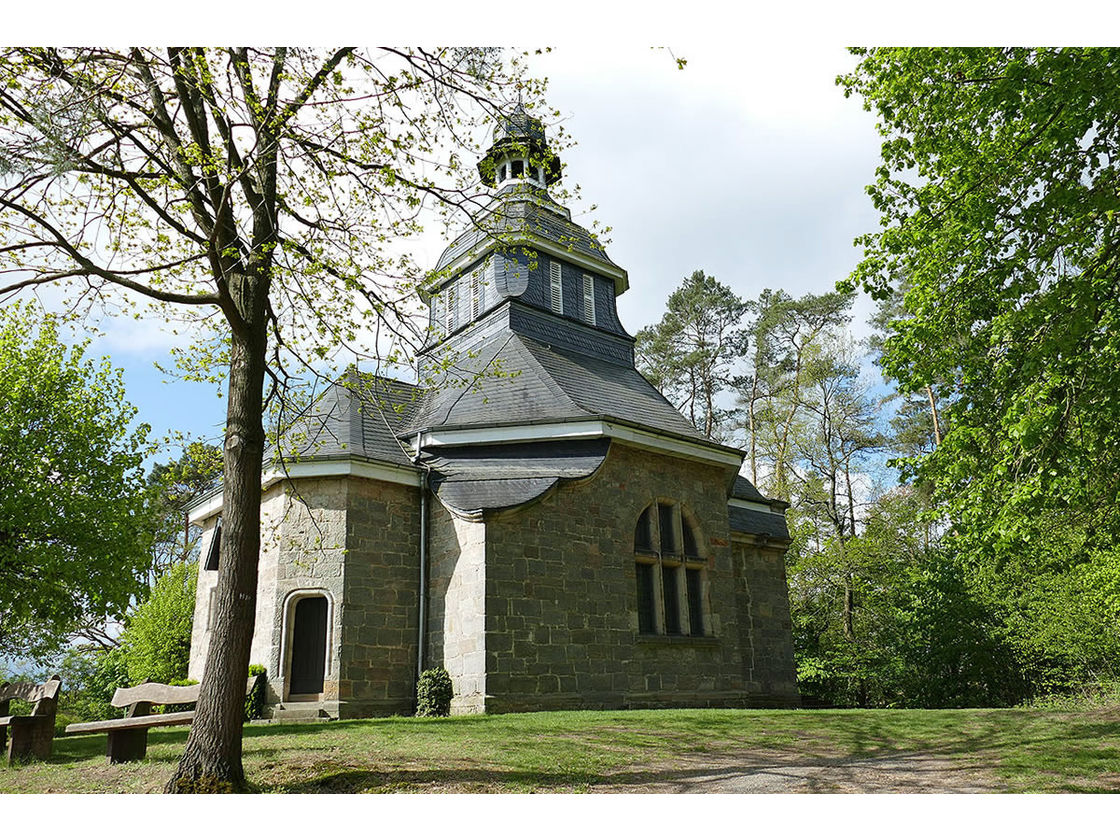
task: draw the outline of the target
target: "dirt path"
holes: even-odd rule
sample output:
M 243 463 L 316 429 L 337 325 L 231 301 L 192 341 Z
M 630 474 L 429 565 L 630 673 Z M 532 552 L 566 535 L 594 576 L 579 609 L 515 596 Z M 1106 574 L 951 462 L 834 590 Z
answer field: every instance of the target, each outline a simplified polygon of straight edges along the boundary
M 921 754 L 894 754 L 883 757 L 817 759 L 807 762 L 805 755 L 753 752 L 749 753 L 710 755 L 679 761 L 671 767 L 630 768 L 611 775 L 607 784 L 592 787 L 594 793 L 994 793 L 1004 791 L 1004 785 L 984 767 L 966 766 L 943 758 Z

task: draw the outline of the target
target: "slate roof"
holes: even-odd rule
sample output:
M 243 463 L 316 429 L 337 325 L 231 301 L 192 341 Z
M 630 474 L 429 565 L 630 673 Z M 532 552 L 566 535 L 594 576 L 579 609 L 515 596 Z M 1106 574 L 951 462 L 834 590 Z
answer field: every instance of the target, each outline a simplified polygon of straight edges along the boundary
M 562 348 L 551 347 L 512 332 L 504 332 L 480 347 L 474 357 L 464 359 L 451 371 L 456 381 L 427 395 L 411 422 L 404 427 L 406 433 L 442 426 L 486 426 L 607 417 L 669 433 L 679 437 L 710 444 L 636 369 Z M 479 371 L 498 372 L 492 375 L 482 374 L 472 378 L 472 374 Z
M 411 466 L 410 458 L 403 451 L 398 438 L 401 428 L 411 421 L 420 402 L 420 391 L 415 385 L 350 369 L 339 381 L 328 386 L 285 434 L 282 445 L 286 455 L 293 460 L 326 459 L 350 456 L 402 466 Z
M 781 514 L 741 508 L 729 505 L 728 510 L 730 530 L 736 532 L 762 535 L 784 540 L 790 539 L 785 517 Z
M 574 480 L 589 477 L 602 465 L 609 447 L 609 440 L 597 439 L 485 446 L 442 448 L 427 455 L 423 462 L 431 468 L 431 486 L 443 504 L 464 514 L 479 515 L 484 511 L 513 507 L 535 499 L 563 480 Z
M 770 501 L 767 497 L 763 496 L 747 478 L 739 474 L 735 480 L 730 497 L 765 503 Z
M 552 200 L 544 190 L 515 185 L 504 189 L 495 196 L 500 208 L 481 222 L 483 229 L 472 227 L 460 235 L 443 251 L 435 270 L 441 271 L 465 254 L 472 253 L 480 255 L 493 238 L 516 241 L 532 234 L 554 242 L 563 248 L 607 264 L 621 270 L 607 255 L 605 249 L 586 229 L 571 221 L 566 210 Z

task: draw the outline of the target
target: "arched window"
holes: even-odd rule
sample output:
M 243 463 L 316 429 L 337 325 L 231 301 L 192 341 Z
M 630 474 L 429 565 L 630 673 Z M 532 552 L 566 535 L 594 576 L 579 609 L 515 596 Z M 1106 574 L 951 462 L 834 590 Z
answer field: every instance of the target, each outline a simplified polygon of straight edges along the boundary
M 639 633 L 648 634 L 704 636 L 708 631 L 706 612 L 706 558 L 701 555 L 695 527 L 679 503 L 662 500 L 649 505 L 639 516 L 635 529 L 634 546 Z

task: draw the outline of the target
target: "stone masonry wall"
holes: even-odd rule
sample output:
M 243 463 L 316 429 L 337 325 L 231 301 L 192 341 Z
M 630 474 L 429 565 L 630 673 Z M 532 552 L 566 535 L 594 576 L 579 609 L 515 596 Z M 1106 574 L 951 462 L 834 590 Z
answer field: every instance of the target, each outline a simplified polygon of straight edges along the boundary
M 487 690 L 486 627 L 486 527 L 483 523 L 466 521 L 455 517 L 433 499 L 431 507 L 429 542 L 429 598 L 427 667 L 443 666 L 451 677 L 455 692 L 452 702 L 452 711 L 455 715 L 487 712 L 485 699 Z
M 766 544 L 759 538 L 743 539 L 737 536 L 733 542 L 736 564 L 741 573 L 750 616 L 751 664 L 749 675 L 749 687 L 757 705 L 799 706 L 800 697 L 796 684 L 796 672 L 792 640 L 792 630 L 784 556 L 782 548 Z
M 347 551 L 341 613 L 343 617 L 340 650 L 341 669 L 339 686 L 340 718 L 364 717 L 410 713 L 413 709 L 418 627 L 419 559 L 419 493 L 418 488 L 352 477 L 348 482 Z
M 283 506 L 278 529 L 270 519 L 272 537 L 261 542 L 278 552 L 272 596 L 259 599 L 257 627 L 253 645 L 254 662 L 266 657 L 271 694 L 282 700 L 288 699 L 291 667 L 291 634 L 296 602 L 303 597 L 327 597 L 327 655 L 321 700 L 332 709 L 338 703 L 341 665 L 339 646 L 343 626 L 344 576 L 346 557 L 347 490 L 344 478 L 322 478 L 297 481 L 289 494 L 278 490 Z M 264 578 L 257 592 L 266 592 L 270 581 Z
M 413 704 L 417 627 L 419 520 L 417 488 L 356 478 L 301 479 L 288 492 L 279 484 L 269 489 L 262 500 L 262 545 L 258 571 L 258 588 L 251 662 L 265 665 L 268 672 L 268 704 L 288 701 L 291 663 L 291 635 L 295 604 L 302 597 L 326 596 L 328 602 L 327 657 L 321 701 L 341 718 L 410 713 Z M 201 680 L 208 647 L 211 593 L 217 582 L 217 571 L 199 570 L 189 675 Z M 211 517 L 203 525 L 202 550 L 205 557 L 217 519 Z
M 750 651 L 744 651 L 742 624 L 750 621 L 743 599 L 735 596 L 742 579 L 735 571 L 727 518 L 727 489 L 735 470 L 640 450 L 613 442 L 604 466 L 588 481 L 563 485 L 530 507 L 490 516 L 486 524 L 486 647 L 488 712 L 562 708 L 609 708 L 702 705 L 750 705 L 752 698 Z M 659 499 L 680 502 L 694 516 L 707 558 L 707 637 L 639 635 L 633 531 L 641 511 Z
M 279 689 L 272 684 L 277 672 L 271 653 L 278 642 L 276 637 L 280 629 L 272 623 L 280 551 L 279 524 L 283 518 L 286 502 L 285 493 L 278 487 L 272 487 L 263 494 L 261 505 L 262 531 L 261 553 L 258 568 L 258 584 L 255 623 L 250 658 L 250 663 L 265 665 L 268 670 L 269 686 L 268 703 L 276 703 L 280 698 Z M 193 622 L 188 677 L 200 681 L 205 667 L 210 637 L 214 593 L 219 572 L 202 568 L 214 537 L 219 517 L 213 516 L 199 523 L 202 529 L 200 544 L 200 567 L 197 578 L 195 608 Z
M 204 670 L 209 642 L 209 622 L 211 593 L 217 582 L 217 572 L 204 570 L 203 565 L 213 539 L 218 517 L 212 517 L 199 523 L 202 530 L 200 541 L 201 558 L 196 584 L 196 593 L 188 671 L 188 678 L 200 681 Z

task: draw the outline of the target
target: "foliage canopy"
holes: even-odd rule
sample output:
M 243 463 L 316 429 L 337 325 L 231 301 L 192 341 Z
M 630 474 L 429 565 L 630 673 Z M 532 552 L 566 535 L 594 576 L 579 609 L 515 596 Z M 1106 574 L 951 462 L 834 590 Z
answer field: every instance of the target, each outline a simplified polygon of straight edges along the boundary
M 946 434 L 937 450 L 914 464 L 934 485 L 938 500 L 973 547 L 988 553 L 1023 550 L 1054 522 L 1075 523 L 1087 550 L 1120 537 L 1120 255 L 1120 119 L 1115 92 L 1120 81 L 1120 52 L 1113 49 L 999 49 L 855 49 L 860 65 L 838 82 L 878 115 L 883 162 L 869 191 L 881 215 L 882 229 L 859 238 L 866 255 L 847 282 L 883 298 L 905 284 L 904 311 L 894 322 L 882 354 L 883 369 L 909 393 L 935 385 L 948 405 Z
M 0 530 L 0 655 L 40 659 L 56 651 L 86 616 L 120 617 L 145 584 L 153 533 L 149 492 L 141 464 L 149 450 L 146 425 L 130 428 L 136 410 L 126 402 L 121 374 L 104 359 L 100 363 L 84 358 L 84 344 L 70 349 L 61 344 L 56 320 L 32 308 L 10 303 L 0 314 Z

